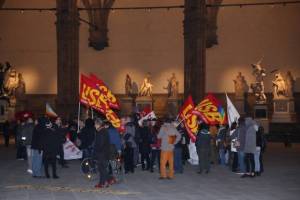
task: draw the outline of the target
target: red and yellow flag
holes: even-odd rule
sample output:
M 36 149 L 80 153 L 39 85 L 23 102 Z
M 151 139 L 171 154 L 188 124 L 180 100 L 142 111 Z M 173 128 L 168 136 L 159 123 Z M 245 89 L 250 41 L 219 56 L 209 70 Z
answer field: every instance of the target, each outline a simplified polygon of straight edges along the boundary
M 224 124 L 226 123 L 226 115 L 225 111 L 222 106 L 220 102 L 211 94 L 210 94 L 206 96 L 205 99 L 200 102 L 195 108 L 193 112 L 194 114 L 199 116 L 205 123 L 209 125 Z
M 193 112 L 195 107 L 194 108 L 194 104 L 191 95 L 186 99 L 186 100 L 181 108 L 179 112 L 179 118 L 184 121 L 183 122 L 190 138 L 191 138 L 192 142 L 195 142 L 196 140 L 196 136 L 198 129 L 198 125 L 197 114 L 196 116 Z
M 116 128 L 120 128 L 121 126 L 121 122 L 119 118 L 116 113 L 111 109 L 116 107 L 114 106 L 119 106 L 115 97 L 108 88 L 104 85 L 103 81 L 99 80 L 96 76 L 93 75 L 93 78 L 88 77 L 82 74 L 81 73 L 80 92 L 80 102 L 85 105 L 89 106 L 98 111 L 104 114 L 109 122 Z

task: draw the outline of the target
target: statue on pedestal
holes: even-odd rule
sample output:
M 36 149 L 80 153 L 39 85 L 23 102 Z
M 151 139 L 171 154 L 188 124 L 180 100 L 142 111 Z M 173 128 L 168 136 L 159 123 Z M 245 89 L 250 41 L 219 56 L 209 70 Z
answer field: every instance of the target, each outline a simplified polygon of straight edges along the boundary
M 281 73 L 279 72 L 275 74 L 275 78 L 272 82 L 273 84 L 273 93 L 274 99 L 282 98 L 286 98 L 287 96 L 287 87 L 286 82 L 283 77 Z
M 125 83 L 125 92 L 126 96 L 131 96 L 132 94 L 132 82 L 131 78 L 127 73 Z
M 233 79 L 234 83 L 235 94 L 237 98 L 244 98 L 244 94 L 248 92 L 249 88 L 249 87 L 246 81 L 244 76 L 243 76 L 241 72 L 239 72 L 235 80 L 234 81 Z
M 167 87 L 164 87 L 164 89 L 167 89 L 168 93 L 168 97 L 178 98 L 176 97 L 178 97 L 178 93 L 179 83 L 176 78 L 175 73 L 172 73 L 172 74 L 171 78 L 167 80 L 168 82 L 168 83 Z
M 256 80 L 256 82 L 251 84 L 251 89 L 252 89 L 254 94 L 255 94 L 256 99 L 256 103 L 259 104 L 265 104 L 266 102 L 266 97 L 264 88 L 264 84 L 263 80 L 266 75 L 266 70 L 261 65 L 261 61 L 263 60 L 261 60 L 256 64 L 252 64 L 253 70 L 252 74 L 255 76 Z
M 295 80 L 292 75 L 290 71 L 288 71 L 286 77 L 286 93 L 287 97 L 292 98 L 293 98 L 294 89 L 295 81 Z
M 146 77 L 144 79 L 142 84 L 140 88 L 139 95 L 140 96 L 145 96 L 149 97 L 152 96 L 152 92 L 153 84 L 151 84 L 150 79 L 151 75 L 149 72 Z

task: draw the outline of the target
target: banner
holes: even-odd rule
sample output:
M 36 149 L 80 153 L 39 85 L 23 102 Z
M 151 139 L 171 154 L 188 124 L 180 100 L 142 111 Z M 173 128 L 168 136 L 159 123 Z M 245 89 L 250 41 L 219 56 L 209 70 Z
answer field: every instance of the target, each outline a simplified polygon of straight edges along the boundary
M 63 145 L 64 154 L 64 158 L 65 160 L 80 159 L 82 158 L 82 151 L 79 150 L 74 143 L 72 143 L 68 138 L 65 143 Z
M 48 102 L 46 104 L 46 115 L 51 118 L 55 118 L 58 117 L 58 116 L 54 110 L 52 108 Z
M 143 123 L 144 120 L 148 120 L 150 121 L 156 119 L 157 119 L 155 114 L 154 111 L 151 110 L 150 107 L 145 107 L 145 109 L 139 114 L 141 115 L 139 120 L 138 121 L 139 126 L 141 127 Z
M 229 127 L 231 127 L 232 123 L 237 122 L 240 117 L 240 115 L 235 107 L 229 98 L 227 94 L 226 93 L 227 107 L 227 115 Z
M 95 77 L 92 79 L 82 74 L 81 73 L 80 92 L 80 102 L 85 105 L 91 107 L 105 115 L 106 119 L 116 128 L 120 128 L 121 126 L 121 122 L 118 116 L 117 115 L 111 108 L 112 103 L 108 103 L 110 102 L 114 102 L 116 107 L 117 103 L 117 102 L 114 95 L 111 94 L 111 92 L 108 92 L 108 88 L 102 84 L 102 86 L 99 86 L 99 82 L 103 82 Z
M 120 109 L 120 105 L 118 101 L 117 102 L 117 98 L 113 95 L 111 90 L 108 89 L 108 88 L 103 81 L 97 78 L 94 74 L 90 74 L 90 79 L 95 82 L 98 89 L 99 89 L 101 93 L 102 93 L 107 97 L 107 101 L 109 105 L 110 108 L 116 109 Z
M 199 116 L 206 124 L 210 125 L 225 124 L 226 122 L 226 116 L 225 111 L 219 101 L 211 94 L 210 94 L 206 96 L 204 100 L 199 103 L 195 108 L 193 112 L 195 114 Z
M 181 108 L 179 112 L 179 117 L 183 122 L 185 127 L 192 142 L 195 142 L 196 140 L 196 136 L 198 129 L 198 125 L 197 114 L 196 116 L 193 112 L 194 108 L 194 104 L 191 95 L 186 99 L 186 100 Z

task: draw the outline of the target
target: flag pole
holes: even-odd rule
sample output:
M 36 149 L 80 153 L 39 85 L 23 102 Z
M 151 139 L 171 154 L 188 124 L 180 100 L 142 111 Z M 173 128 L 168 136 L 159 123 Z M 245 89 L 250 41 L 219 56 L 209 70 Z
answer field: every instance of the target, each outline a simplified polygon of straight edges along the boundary
M 93 120 L 94 118 L 93 108 L 91 106 L 91 116 Z
M 80 117 L 80 113 L 81 105 L 79 100 L 78 107 L 78 112 L 77 121 L 78 119 L 77 124 L 77 133 L 79 133 L 79 125 Z

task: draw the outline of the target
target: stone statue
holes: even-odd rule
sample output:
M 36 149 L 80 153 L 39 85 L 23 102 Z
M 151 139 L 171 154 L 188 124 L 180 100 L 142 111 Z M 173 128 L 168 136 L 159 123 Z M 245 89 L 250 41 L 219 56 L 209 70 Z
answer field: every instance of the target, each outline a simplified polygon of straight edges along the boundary
M 283 77 L 281 73 L 279 72 L 275 74 L 275 79 L 272 81 L 273 85 L 273 93 L 274 99 L 280 98 L 287 97 L 287 89 L 286 82 Z
M 131 91 L 133 90 L 132 86 L 132 82 L 131 78 L 127 73 L 125 83 L 125 93 L 127 96 L 131 96 L 133 92 Z
M 261 65 L 261 60 L 256 64 L 252 64 L 253 70 L 252 74 L 255 76 L 256 80 L 256 82 L 251 84 L 251 89 L 252 89 L 254 94 L 255 94 L 256 99 L 256 103 L 259 104 L 265 104 L 266 102 L 266 98 L 264 86 L 263 80 L 266 75 L 266 70 Z
M 26 92 L 26 87 L 25 82 L 21 73 L 18 73 L 18 80 L 19 78 L 18 87 L 16 89 L 15 94 L 16 98 L 21 99 L 23 99 Z
M 18 96 L 19 97 L 25 94 L 26 90 L 26 86 L 22 74 L 17 72 L 16 69 L 10 67 L 5 76 L 4 81 L 4 89 L 6 96 L 11 97 L 9 98 Z
M 294 90 L 295 80 L 292 75 L 290 71 L 288 71 L 286 77 L 286 96 L 290 98 L 294 98 L 293 97 Z
M 152 96 L 152 92 L 153 84 L 151 84 L 150 80 L 150 76 L 151 76 L 149 72 L 146 77 L 144 79 L 142 84 L 140 88 L 139 95 L 142 96 L 148 96 L 148 97 Z
M 244 77 L 241 72 L 239 72 L 235 80 L 233 80 L 234 82 L 235 93 L 236 97 L 243 98 L 244 98 L 244 94 L 248 92 L 249 88 L 249 87 Z
M 174 98 L 178 97 L 178 87 L 179 83 L 176 78 L 175 73 L 172 73 L 172 74 L 171 78 L 167 80 L 168 82 L 168 83 L 167 87 L 164 87 L 164 89 L 167 89 L 168 93 L 168 97 L 174 97 Z
M 9 62 L 6 62 L 6 68 L 1 62 L 0 65 L 0 96 L 4 96 L 6 95 L 4 85 L 5 77 L 6 79 L 8 71 L 11 67 L 11 66 Z

